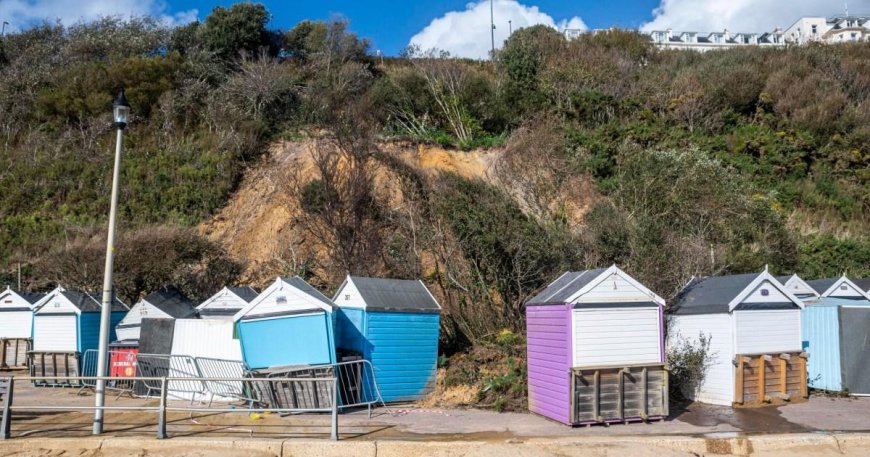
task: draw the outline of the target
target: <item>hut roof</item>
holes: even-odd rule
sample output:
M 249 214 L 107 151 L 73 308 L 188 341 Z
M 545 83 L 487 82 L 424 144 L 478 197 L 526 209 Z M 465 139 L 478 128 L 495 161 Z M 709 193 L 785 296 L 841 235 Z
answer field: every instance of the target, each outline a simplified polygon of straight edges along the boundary
M 440 311 L 441 307 L 421 281 L 417 280 L 411 280 L 376 278 L 353 276 L 349 276 L 345 283 L 349 280 L 355 285 L 368 309 L 411 311 Z M 343 289 L 344 285 L 338 289 Z
M 249 286 L 240 286 L 238 287 L 227 287 L 227 289 L 240 298 L 246 302 L 250 303 L 259 293 L 256 290 Z
M 822 279 L 817 279 L 805 281 L 808 285 L 814 289 L 820 295 L 824 293 L 840 279 L 838 278 L 824 278 Z
M 702 314 L 727 313 L 734 309 L 735 301 L 743 295 L 747 293 L 747 289 L 755 284 L 759 284 L 766 279 L 789 299 L 790 305 L 802 307 L 802 302 L 789 292 L 780 281 L 766 273 L 767 272 L 693 278 L 680 292 L 674 300 L 672 308 L 676 314 Z M 744 309 L 756 309 L 769 308 L 777 303 L 772 301 L 771 303 L 761 303 L 743 304 Z
M 870 278 L 860 278 L 852 281 L 859 287 L 866 292 L 870 292 Z
M 169 286 L 157 290 L 147 295 L 142 300 L 148 303 L 174 318 L 185 318 L 195 314 L 196 309 L 193 303 L 180 291 L 176 287 Z
M 607 268 L 594 269 L 581 271 L 570 271 L 565 273 L 530 300 L 527 304 L 532 305 L 565 303 L 573 295 L 596 278 L 605 272 Z
M 99 296 L 98 294 L 72 290 L 65 290 L 65 289 L 58 292 L 62 295 L 81 311 L 86 312 L 101 311 L 102 307 L 100 300 L 96 299 L 95 296 Z M 129 311 L 129 307 L 118 299 L 117 297 L 113 297 L 112 307 L 111 311 Z

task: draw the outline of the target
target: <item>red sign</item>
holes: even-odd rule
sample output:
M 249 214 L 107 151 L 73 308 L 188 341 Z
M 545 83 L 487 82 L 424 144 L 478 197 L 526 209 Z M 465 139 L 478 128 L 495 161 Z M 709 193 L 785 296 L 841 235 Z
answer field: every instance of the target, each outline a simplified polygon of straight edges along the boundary
M 138 348 L 116 348 L 111 351 L 110 368 L 110 377 L 134 377 L 136 374 L 136 369 Z

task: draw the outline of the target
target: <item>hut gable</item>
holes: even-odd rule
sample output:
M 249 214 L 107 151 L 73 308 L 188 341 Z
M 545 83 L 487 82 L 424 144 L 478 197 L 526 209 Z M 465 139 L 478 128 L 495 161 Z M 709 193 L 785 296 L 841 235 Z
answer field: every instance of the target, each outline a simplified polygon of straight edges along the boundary
M 41 293 L 21 292 L 14 290 L 7 286 L 6 290 L 0 293 L 0 311 L 31 311 L 47 294 Z
M 839 278 L 830 278 L 811 280 L 806 282 L 822 297 L 827 297 L 851 299 L 866 300 L 870 300 L 870 293 L 867 292 L 844 275 Z
M 605 268 L 573 272 L 566 272 L 529 301 L 527 305 L 561 304 L 565 303 L 574 304 L 636 303 L 650 302 L 663 306 L 664 300 L 620 269 L 614 265 L 609 268 Z
M 303 314 L 317 312 L 332 312 L 334 305 L 331 301 L 301 278 L 297 276 L 292 278 L 277 278 L 275 282 L 261 293 L 234 316 L 234 320 L 264 319 L 295 314 Z
M 196 309 L 201 316 L 223 316 L 232 317 L 257 297 L 258 293 L 255 289 L 247 286 L 239 287 L 225 287 L 199 305 Z
M 808 284 L 796 274 L 791 274 L 793 275 L 779 276 L 775 278 L 789 291 L 796 296 L 804 300 L 815 299 L 819 297 L 819 294 Z
M 348 276 L 336 293 L 333 301 L 339 306 L 353 308 L 360 308 L 375 311 L 421 312 L 440 312 L 441 308 L 424 284 L 418 280 L 404 280 Z

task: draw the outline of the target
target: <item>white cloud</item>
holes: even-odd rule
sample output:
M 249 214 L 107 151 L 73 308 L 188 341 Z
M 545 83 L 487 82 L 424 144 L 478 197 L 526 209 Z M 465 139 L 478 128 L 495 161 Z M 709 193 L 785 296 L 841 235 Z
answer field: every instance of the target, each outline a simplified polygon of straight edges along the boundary
M 111 16 L 116 15 L 124 17 L 150 15 L 159 18 L 168 24 L 184 24 L 197 19 L 198 11 L 195 9 L 169 14 L 167 4 L 161 0 L 0 0 L 0 21 L 8 21 L 7 31 L 12 31 L 24 29 L 34 24 L 47 20 L 51 22 L 58 19 L 65 25 L 70 25 L 80 21 L 89 21 L 105 16 Z
M 452 11 L 434 20 L 422 30 L 412 37 L 409 44 L 418 46 L 423 50 L 435 49 L 448 51 L 455 56 L 481 59 L 487 58 L 491 49 L 490 20 L 490 4 L 488 0 L 482 0 L 475 3 L 468 3 L 464 11 Z M 513 30 L 539 24 L 546 25 L 560 30 L 566 28 L 586 30 L 587 26 L 580 17 L 567 18 L 558 21 L 535 6 L 526 6 L 514 0 L 495 0 L 493 7 L 493 20 L 495 24 L 495 45 L 500 48 L 509 33 L 509 21 Z
M 653 12 L 653 19 L 642 26 L 641 30 L 665 30 L 707 32 L 728 29 L 735 32 L 761 32 L 770 31 L 777 27 L 787 28 L 802 16 L 828 16 L 844 13 L 845 4 L 841 1 L 820 0 L 716 0 L 661 0 L 660 5 Z M 870 0 L 850 0 L 848 4 L 851 13 L 867 13 L 870 9 Z

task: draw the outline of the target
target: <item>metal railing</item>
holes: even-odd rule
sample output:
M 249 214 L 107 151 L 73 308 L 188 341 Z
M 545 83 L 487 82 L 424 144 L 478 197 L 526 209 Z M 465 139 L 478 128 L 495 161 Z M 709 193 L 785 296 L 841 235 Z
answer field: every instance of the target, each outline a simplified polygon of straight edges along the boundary
M 167 412 L 253 413 L 258 412 L 287 413 L 331 413 L 331 439 L 338 440 L 339 377 L 313 378 L 270 377 L 256 379 L 241 377 L 200 377 L 195 380 L 202 383 L 228 383 L 232 385 L 255 382 L 259 384 L 277 384 L 269 389 L 276 392 L 291 392 L 308 389 L 312 382 L 320 386 L 329 386 L 326 390 L 326 395 L 315 403 L 298 402 L 277 404 L 273 406 L 255 407 L 251 404 L 248 408 L 228 407 L 195 407 L 191 404 L 184 406 L 169 406 L 168 401 L 168 394 L 173 384 L 191 382 L 191 378 L 167 376 L 155 377 L 142 377 L 77 376 L 57 377 L 60 379 L 93 385 L 100 379 L 107 381 L 107 385 L 120 380 L 148 383 L 159 386 L 159 406 L 101 406 L 23 405 L 15 405 L 13 401 L 16 381 L 32 381 L 37 378 L 30 376 L 9 376 L 0 379 L 6 386 L 3 402 L 3 412 L 0 424 L 0 439 L 10 439 L 11 433 L 12 413 L 18 411 L 154 411 L 157 415 L 157 426 L 156 435 L 158 439 L 167 438 L 166 416 Z M 306 384 L 302 388 L 296 384 Z

